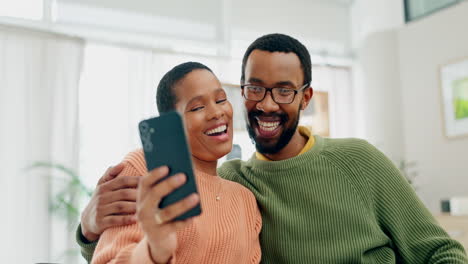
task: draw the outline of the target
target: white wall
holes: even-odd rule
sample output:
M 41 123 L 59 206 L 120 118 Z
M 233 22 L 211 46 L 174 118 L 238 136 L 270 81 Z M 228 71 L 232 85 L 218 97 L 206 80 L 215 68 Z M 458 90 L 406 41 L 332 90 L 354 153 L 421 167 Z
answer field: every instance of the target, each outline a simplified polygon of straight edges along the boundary
M 354 93 L 356 132 L 357 136 L 365 138 L 375 145 L 391 158 L 395 163 L 403 159 L 418 163 L 414 169 L 419 174 L 414 181 L 419 195 L 432 212 L 440 212 L 440 199 L 461 195 L 468 196 L 468 137 L 459 139 L 446 139 L 443 130 L 442 104 L 439 75 L 439 66 L 463 57 L 468 58 L 468 35 L 465 28 L 468 23 L 468 3 L 464 2 L 408 24 L 403 24 L 403 9 L 401 1 L 383 1 L 357 0 L 351 10 L 353 48 L 356 53 L 356 62 L 353 68 L 355 93 Z
M 419 175 L 416 179 L 416 183 L 419 187 L 419 194 L 432 211 L 439 211 L 440 198 L 462 195 L 468 196 L 468 137 L 457 139 L 447 139 L 444 134 L 443 129 L 442 103 L 439 76 L 439 67 L 444 64 L 457 59 L 468 58 L 468 37 L 466 25 L 468 25 L 468 3 L 464 2 L 417 21 L 410 23 L 399 31 L 399 50 L 403 113 L 405 144 L 405 154 L 408 160 L 415 160 L 418 164 Z
M 403 157 L 403 139 L 401 113 L 401 98 L 399 86 L 399 72 L 397 32 L 393 30 L 370 34 L 363 43 L 365 44 L 358 50 L 357 56 L 358 60 L 354 68 L 355 74 L 360 76 L 355 77 L 355 104 L 357 116 L 356 117 L 357 127 L 360 128 L 357 132 L 357 136 L 367 139 L 371 143 L 376 146 L 388 156 L 397 164 Z
M 404 17 L 403 0 L 355 0 L 350 11 L 351 21 L 351 25 L 350 29 L 351 33 L 351 45 L 353 49 L 360 47 L 368 35 L 378 32 L 401 27 L 404 23 Z
M 252 1 L 246 0 L 236 1 L 232 1 L 232 21 L 233 39 L 242 39 L 249 44 L 256 38 L 262 34 L 279 32 L 289 34 L 298 38 L 313 52 L 319 52 L 324 51 L 329 54 L 348 55 L 350 38 L 349 29 L 349 7 L 332 1 L 317 1 L 295 0 L 288 1 L 276 0 L 260 0 Z
M 66 24 L 83 25 L 95 29 L 100 27 L 125 32 L 140 32 L 147 37 L 168 36 L 176 38 L 204 41 L 205 46 L 215 44 L 223 39 L 224 34 L 233 41 L 229 44 L 234 57 L 241 57 L 247 46 L 256 38 L 263 34 L 279 32 L 289 34 L 298 38 L 313 52 L 336 56 L 348 56 L 350 52 L 349 15 L 349 6 L 334 1 L 324 0 L 309 1 L 305 0 L 292 0 L 286 3 L 280 0 L 240 0 L 164 1 L 142 0 L 131 1 L 119 0 L 58 0 L 58 21 Z M 161 40 L 155 40 L 152 44 L 161 46 Z
M 176 18 L 188 21 L 207 23 L 215 23 L 219 18 L 219 9 L 221 1 L 215 0 L 199 0 L 195 1 L 175 0 L 168 1 L 156 0 L 134 0 L 130 1 L 126 0 L 58 0 L 59 4 L 62 2 L 87 5 L 105 8 L 110 8 L 118 10 L 133 12 L 151 15 Z

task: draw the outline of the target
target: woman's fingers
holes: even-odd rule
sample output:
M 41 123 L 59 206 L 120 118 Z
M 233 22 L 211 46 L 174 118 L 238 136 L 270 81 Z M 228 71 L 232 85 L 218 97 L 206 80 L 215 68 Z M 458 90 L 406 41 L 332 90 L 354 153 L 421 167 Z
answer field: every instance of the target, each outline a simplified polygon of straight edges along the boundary
M 185 184 L 186 180 L 186 176 L 182 173 L 178 173 L 178 174 L 173 175 L 153 186 L 150 191 L 151 192 L 151 196 L 157 197 L 161 199 L 174 191 L 178 188 Z
M 185 183 L 185 175 L 181 174 L 176 174 L 157 184 L 144 194 L 142 196 L 142 201 L 141 205 L 140 210 L 141 217 L 152 217 L 154 220 L 154 215 L 159 208 L 159 204 L 162 198 L 169 194 L 181 186 Z
M 138 187 L 137 200 L 141 203 L 142 203 L 151 188 L 158 182 L 166 176 L 169 172 L 169 170 L 167 166 L 163 166 L 155 169 L 149 172 L 145 175 L 141 177 Z
M 159 205 L 159 201 L 164 197 L 171 193 L 178 188 L 183 185 L 186 181 L 186 176 L 180 173 L 169 177 L 165 180 L 161 181 L 154 185 L 148 186 L 148 182 L 143 183 L 139 199 L 145 203 L 144 200 L 149 199 L 152 203 L 157 202 L 156 205 Z M 148 177 L 142 180 L 147 181 L 150 177 L 152 179 L 157 178 L 148 173 Z
M 156 182 L 167 174 L 167 171 L 162 170 L 158 171 L 155 170 L 143 177 L 141 184 L 139 187 L 139 201 L 137 207 L 137 211 L 139 219 L 146 219 L 147 222 L 151 217 L 151 221 L 155 221 L 154 215 L 162 198 L 171 193 L 185 183 L 186 179 L 185 175 L 181 174 L 177 174 L 167 178 L 163 181 L 161 181 L 154 185 L 155 180 Z M 153 185 L 149 186 L 151 181 Z
M 140 189 L 144 192 L 145 192 L 151 188 L 152 186 L 163 178 L 168 175 L 169 171 L 168 167 L 167 166 L 163 166 L 155 169 L 151 171 L 140 179 L 139 188 Z
M 183 199 L 162 209 L 156 211 L 155 216 L 156 222 L 159 224 L 170 222 L 176 218 L 177 217 L 183 214 L 194 207 L 200 202 L 198 194 L 194 193 Z

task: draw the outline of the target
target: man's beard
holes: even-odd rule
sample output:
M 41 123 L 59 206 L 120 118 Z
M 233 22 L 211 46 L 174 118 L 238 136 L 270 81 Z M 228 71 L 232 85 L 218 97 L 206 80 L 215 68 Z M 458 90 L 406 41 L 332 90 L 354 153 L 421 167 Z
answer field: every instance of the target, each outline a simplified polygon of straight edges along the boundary
M 254 117 L 261 116 L 276 116 L 280 118 L 280 125 L 285 125 L 289 121 L 289 117 L 284 113 L 280 113 L 266 114 L 262 111 L 252 111 L 247 114 L 246 126 L 249 136 L 254 144 L 258 152 L 264 154 L 276 154 L 281 150 L 289 143 L 293 136 L 298 126 L 300 115 L 300 110 L 302 107 L 302 103 L 298 110 L 297 115 L 295 115 L 295 119 L 289 127 L 283 127 L 283 130 L 276 143 L 271 143 L 263 142 L 262 143 L 263 139 L 257 137 L 254 127 L 251 125 L 255 123 L 258 127 L 258 120 Z

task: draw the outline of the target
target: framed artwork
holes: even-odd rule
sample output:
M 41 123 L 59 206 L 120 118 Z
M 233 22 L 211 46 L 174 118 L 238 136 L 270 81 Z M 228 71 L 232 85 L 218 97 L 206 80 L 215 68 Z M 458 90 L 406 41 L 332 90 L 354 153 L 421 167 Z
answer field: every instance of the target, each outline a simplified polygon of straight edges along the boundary
M 325 137 L 330 137 L 330 127 L 328 97 L 329 99 L 328 92 L 322 91 L 314 91 L 314 94 L 300 121 L 301 125 L 307 126 L 311 128 L 313 133 Z
M 406 23 L 413 21 L 432 14 L 438 11 L 458 3 L 462 2 L 464 0 L 431 0 L 433 1 L 425 0 L 404 0 L 404 7 L 405 19 Z
M 464 136 L 468 136 L 468 59 L 464 59 L 464 60 L 444 65 L 440 70 L 441 86 L 442 104 L 443 110 L 445 135 L 450 138 Z

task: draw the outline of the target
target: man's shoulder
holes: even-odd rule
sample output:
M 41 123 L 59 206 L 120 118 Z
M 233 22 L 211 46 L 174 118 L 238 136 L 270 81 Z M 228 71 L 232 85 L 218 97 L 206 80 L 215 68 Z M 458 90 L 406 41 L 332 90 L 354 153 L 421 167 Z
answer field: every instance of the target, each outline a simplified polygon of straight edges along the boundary
M 340 156 L 344 155 L 348 157 L 353 156 L 358 157 L 362 156 L 366 156 L 378 150 L 371 144 L 367 141 L 363 139 L 355 138 L 324 138 L 324 144 L 323 153 L 333 153 Z
M 241 171 L 243 166 L 245 166 L 246 162 L 242 160 L 238 159 L 232 159 L 234 160 L 225 161 L 217 170 L 219 175 L 223 178 L 228 180 L 235 181 L 238 177 L 242 175 Z
M 367 175 L 368 179 L 381 180 L 391 177 L 388 175 L 398 175 L 398 170 L 390 159 L 376 147 L 365 140 L 353 138 L 349 138 L 347 139 L 325 139 L 327 142 L 323 151 L 322 154 L 340 168 L 348 172 L 348 175 L 354 175 L 357 173 L 360 175 Z M 385 171 L 385 173 L 374 173 L 378 171 Z
M 389 162 L 384 154 L 374 146 L 364 139 L 352 138 L 328 139 L 324 139 L 324 146 L 321 152 L 321 155 L 342 169 L 355 171 L 356 169 L 360 170 L 371 167 L 380 166 Z

